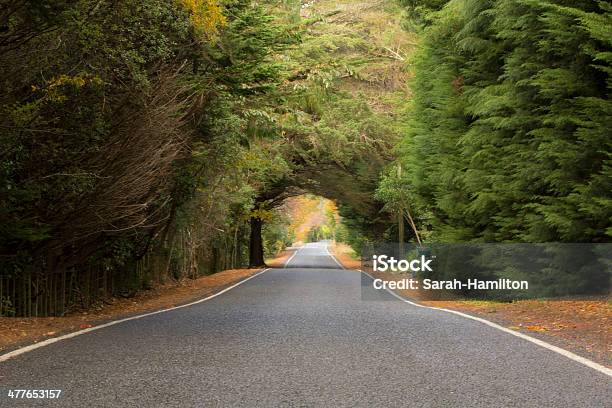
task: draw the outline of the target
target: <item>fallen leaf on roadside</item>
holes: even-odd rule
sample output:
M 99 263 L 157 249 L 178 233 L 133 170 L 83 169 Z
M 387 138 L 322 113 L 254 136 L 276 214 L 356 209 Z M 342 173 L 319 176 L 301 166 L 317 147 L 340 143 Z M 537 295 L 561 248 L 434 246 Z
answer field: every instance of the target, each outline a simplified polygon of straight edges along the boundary
M 526 326 L 526 329 L 532 331 L 536 331 L 541 332 L 548 331 L 548 329 L 544 327 L 535 325 L 533 326 Z
M 94 327 L 90 324 L 82 324 L 78 327 L 81 329 L 84 329 Z

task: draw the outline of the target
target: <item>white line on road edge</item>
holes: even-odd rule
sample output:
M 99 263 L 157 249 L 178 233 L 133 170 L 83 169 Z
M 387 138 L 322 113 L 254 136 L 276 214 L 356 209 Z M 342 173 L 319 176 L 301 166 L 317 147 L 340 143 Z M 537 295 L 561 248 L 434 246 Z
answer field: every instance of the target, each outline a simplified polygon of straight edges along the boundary
M 285 263 L 283 266 L 283 268 L 286 268 L 294 257 L 296 256 L 299 251 L 300 251 L 301 247 L 298 247 L 292 255 Z
M 345 270 L 346 269 L 336 258 L 330 251 L 329 249 L 329 245 L 326 245 L 325 247 L 327 252 L 331 257 L 341 268 L 341 269 Z
M 390 294 L 402 301 L 417 307 L 441 311 L 461 316 L 482 323 L 499 330 L 535 344 L 564 356 L 604 374 L 612 377 L 612 370 L 604 366 L 566 350 L 548 343 L 544 341 L 507 328 L 482 318 L 477 317 L 454 310 L 423 305 L 410 301 L 400 296 L 388 288 L 385 288 Z M 366 272 L 361 270 L 358 271 L 373 279 L 376 279 Z M 339 264 L 342 266 L 331 252 L 328 251 L 329 255 Z
M 5 361 L 17 356 L 54 343 L 81 335 L 90 332 L 121 323 L 174 310 L 192 306 L 214 298 L 250 280 L 258 276 L 271 269 L 272 268 L 267 268 L 224 289 L 212 295 L 202 299 L 186 304 L 169 308 L 117 320 L 89 328 L 70 333 L 65 335 L 53 338 L 21 348 L 5 354 L 0 355 L 0 362 Z

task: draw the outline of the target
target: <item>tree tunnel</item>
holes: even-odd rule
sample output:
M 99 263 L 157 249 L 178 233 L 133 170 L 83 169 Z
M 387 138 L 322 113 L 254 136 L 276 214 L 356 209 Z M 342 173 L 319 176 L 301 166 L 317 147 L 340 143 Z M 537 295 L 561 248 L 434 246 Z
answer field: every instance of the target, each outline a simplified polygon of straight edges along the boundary
M 259 194 L 256 200 L 255 209 L 271 210 L 283 204 L 286 199 L 307 193 L 326 198 L 335 202 L 342 218 L 348 220 L 354 228 L 359 228 L 361 232 L 369 236 L 380 236 L 389 225 L 390 221 L 389 215 L 383 212 L 383 204 L 375 199 L 374 195 L 381 171 L 386 163 L 385 159 L 376 154 L 356 158 L 347 164 L 327 161 L 316 163 L 301 164 L 291 175 L 278 180 Z M 265 220 L 258 216 L 261 212 L 255 211 L 250 219 L 249 260 L 249 268 L 265 267 L 262 231 Z

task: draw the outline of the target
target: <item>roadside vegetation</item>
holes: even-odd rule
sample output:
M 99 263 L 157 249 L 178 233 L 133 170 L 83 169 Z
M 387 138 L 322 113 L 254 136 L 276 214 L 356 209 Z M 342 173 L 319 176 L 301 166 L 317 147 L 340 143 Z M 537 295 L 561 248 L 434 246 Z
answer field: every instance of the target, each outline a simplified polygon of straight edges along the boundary
M 377 197 L 385 202 L 388 210 L 408 219 L 407 231 L 418 231 L 425 244 L 462 243 L 462 258 L 472 257 L 471 268 L 434 272 L 435 279 L 471 278 L 486 279 L 508 278 L 529 279 L 535 288 L 529 296 L 547 296 L 597 294 L 609 294 L 610 267 L 610 246 L 585 246 L 573 252 L 568 247 L 532 246 L 523 254 L 513 246 L 512 257 L 494 259 L 486 254 L 487 246 L 479 243 L 609 243 L 612 235 L 612 145 L 610 122 L 612 11 L 609 2 L 549 0 L 493 0 L 405 1 L 407 29 L 419 33 L 419 47 L 410 60 L 412 98 L 407 104 L 408 123 L 396 150 L 397 159 L 388 169 L 377 190 Z M 531 275 L 528 268 L 542 258 L 543 262 Z
M 128 297 L 159 284 L 245 266 L 262 267 L 265 254 L 272 254 L 291 239 L 274 230 L 275 210 L 288 198 L 309 192 L 334 199 L 355 237 L 385 229 L 386 219 L 371 193 L 399 135 L 389 112 L 402 101 L 405 88 L 397 54 L 404 34 L 397 24 L 387 26 L 389 9 L 400 10 L 392 1 L 363 7 L 371 21 L 361 21 L 350 3 L 326 3 L 314 12 L 298 1 L 276 2 L 180 0 L 123 1 L 8 1 L 0 14 L 1 115 L 0 220 L 0 315 L 34 316 L 59 315 L 94 306 L 110 296 Z M 394 63 L 393 79 L 383 77 L 385 60 Z
M 393 211 L 407 204 L 417 216 L 416 226 L 436 242 L 609 242 L 612 235 L 612 144 L 610 124 L 612 80 L 612 6 L 605 1 L 525 0 L 402 0 L 409 16 L 405 24 L 419 36 L 419 49 L 410 60 L 412 98 L 407 103 L 408 124 L 397 148 L 397 165 L 404 166 L 400 178 L 392 165 L 378 189 L 379 196 Z
M 291 242 L 330 238 L 348 243 L 358 253 L 363 243 L 394 240 L 405 228 L 407 241 L 442 242 L 609 242 L 612 231 L 612 196 L 610 120 L 612 9 L 606 1 L 527 0 L 387 0 L 373 1 L 129 0 L 118 2 L 103 0 L 5 0 L 0 17 L 0 316 L 48 316 L 88 309 L 113 296 L 128 297 L 166 282 L 193 279 L 227 269 L 259 268 Z M 304 231 L 296 227 L 316 206 L 325 215 Z

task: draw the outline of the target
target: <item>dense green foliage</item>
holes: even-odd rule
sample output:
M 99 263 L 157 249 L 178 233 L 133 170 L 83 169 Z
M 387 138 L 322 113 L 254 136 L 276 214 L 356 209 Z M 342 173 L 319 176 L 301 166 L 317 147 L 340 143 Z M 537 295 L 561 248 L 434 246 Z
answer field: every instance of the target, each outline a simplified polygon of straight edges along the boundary
M 610 119 L 612 111 L 610 96 L 612 88 L 612 7 L 605 1 L 528 0 L 453 0 L 440 7 L 441 2 L 408 2 L 407 7 L 421 15 L 421 45 L 412 65 L 415 76 L 406 135 L 399 148 L 400 162 L 404 168 L 403 177 L 398 181 L 394 167 L 379 188 L 379 196 L 391 202 L 403 199 L 419 214 L 421 230 L 428 225 L 432 228 L 431 239 L 440 242 L 480 241 L 485 242 L 607 242 L 612 234 L 612 184 Z
M 178 279 L 249 264 L 255 266 L 293 240 L 286 218 L 274 210 L 288 197 L 308 192 L 335 200 L 344 223 L 312 232 L 310 239 L 335 237 L 359 247 L 366 240 L 394 240 L 397 233 L 391 214 L 406 213 L 408 238 L 417 234 L 426 241 L 535 242 L 607 242 L 612 234 L 612 196 L 610 119 L 612 6 L 605 1 L 529 0 L 409 0 L 372 3 L 323 0 L 312 3 L 239 0 L 5 1 L 0 19 L 0 313 L 38 314 L 63 313 L 66 306 L 88 306 L 92 300 L 112 294 L 127 294 L 167 278 Z
M 301 13 L 304 26 L 301 43 L 286 52 L 284 62 L 290 72 L 286 103 L 286 114 L 279 118 L 287 144 L 286 157 L 292 168 L 290 175 L 276 183 L 277 190 L 289 194 L 307 191 L 336 201 L 346 229 L 342 237 L 359 249 L 364 240 L 378 240 L 389 231 L 389 216 L 381 211 L 382 203 L 375 198 L 373 193 L 379 181 L 380 172 L 391 159 L 391 149 L 401 136 L 403 122 L 400 113 L 408 97 L 407 76 L 403 68 L 405 55 L 411 47 L 409 35 L 401 29 L 401 8 L 392 1 L 369 4 L 346 1 L 318 1 L 311 7 L 303 6 Z
M 263 264 L 263 252 L 272 255 L 293 239 L 271 211 L 287 197 L 309 191 L 337 199 L 354 226 L 362 231 L 385 221 L 371 193 L 388 158 L 386 151 L 399 136 L 386 110 L 369 103 L 382 98 L 365 95 L 379 86 L 368 67 L 378 63 L 378 72 L 385 71 L 385 40 L 377 45 L 364 23 L 342 20 L 348 15 L 325 9 L 307 16 L 296 0 L 282 3 L 240 0 L 50 1 L 4 2 L 0 18 L 0 147 L 0 298 L 3 313 L 32 315 L 59 314 L 74 306 L 88 307 L 95 300 L 111 294 L 127 295 L 162 280 L 197 276 L 227 268 Z M 339 21 L 326 20 L 328 14 L 339 17 Z M 379 18 L 378 25 L 385 28 L 387 22 Z M 398 87 L 388 86 L 390 96 Z
M 9 310 L 20 314 L 59 313 L 78 302 L 85 306 L 94 298 L 148 285 L 150 280 L 198 275 L 245 263 L 244 241 L 248 239 L 248 218 L 258 192 L 288 169 L 273 140 L 280 134 L 269 118 L 277 103 L 276 90 L 283 77 L 275 56 L 296 38 L 291 25 L 279 24 L 267 5 L 238 0 L 223 2 L 146 0 L 120 2 L 79 0 L 62 2 L 48 1 L 5 2 L 7 9 L 0 16 L 0 87 L 0 144 L 2 148 L 0 172 L 0 287 Z

